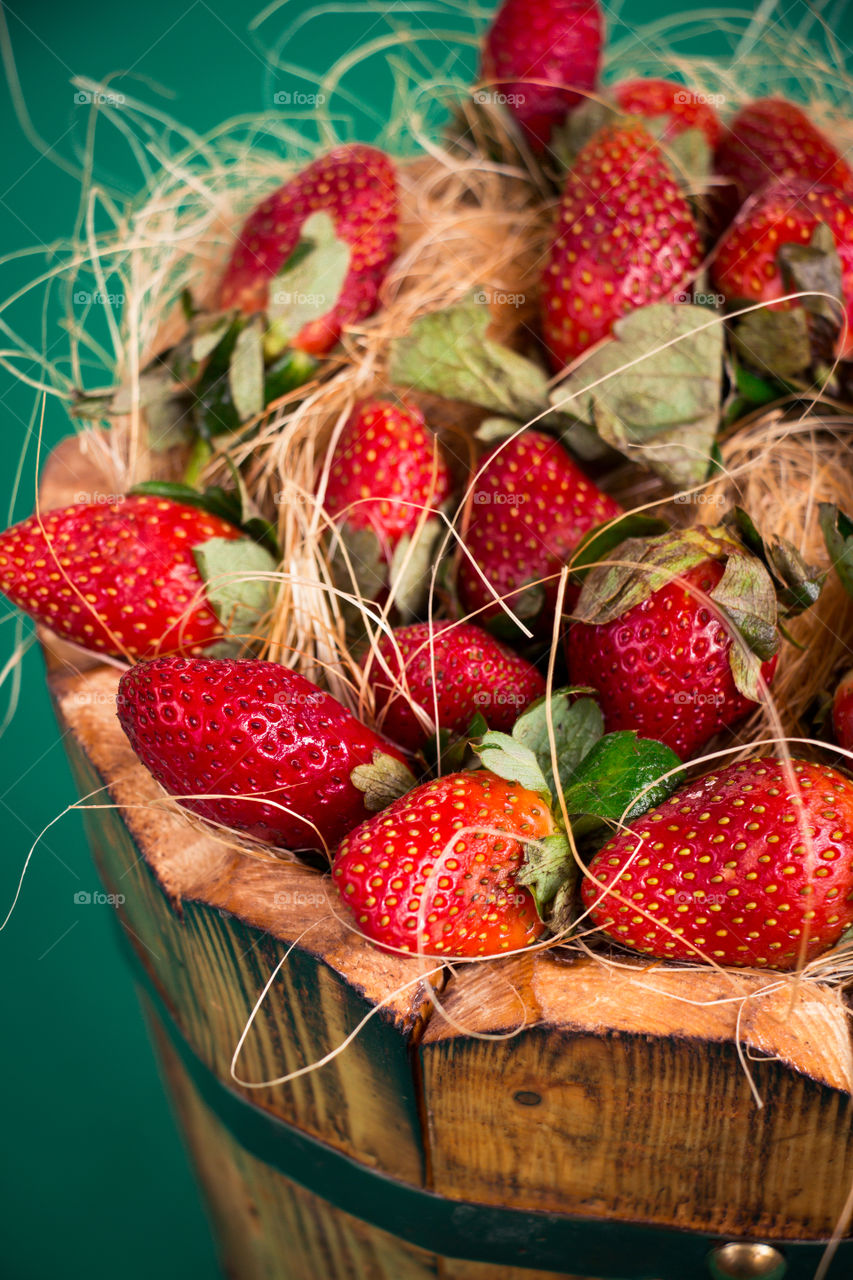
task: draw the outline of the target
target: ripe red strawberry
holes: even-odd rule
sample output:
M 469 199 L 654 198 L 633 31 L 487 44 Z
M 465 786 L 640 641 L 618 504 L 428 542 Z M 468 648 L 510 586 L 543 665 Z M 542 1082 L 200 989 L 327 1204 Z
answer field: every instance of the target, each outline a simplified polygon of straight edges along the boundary
M 655 134 L 663 144 L 690 129 L 700 129 L 712 149 L 716 147 L 723 129 L 716 111 L 709 102 L 677 82 L 653 78 L 639 78 L 623 81 L 613 86 L 610 92 L 616 104 L 623 112 L 656 123 Z
M 832 231 L 842 268 L 842 290 L 850 328 L 841 355 L 853 351 L 853 195 L 845 195 L 826 187 L 810 186 L 801 182 L 780 182 L 772 185 L 746 204 L 720 244 L 712 269 L 714 282 L 732 305 L 742 302 L 769 302 L 793 291 L 785 285 L 777 260 L 779 247 L 785 243 L 809 244 L 820 222 L 825 223 Z M 778 304 L 783 311 L 800 303 L 787 302 Z
M 378 724 L 386 735 L 411 752 L 424 746 L 432 733 L 437 709 L 438 725 L 454 736 L 465 733 L 478 711 L 491 729 L 508 731 L 527 706 L 545 693 L 545 682 L 537 668 L 478 627 L 470 624 L 445 621 L 417 623 L 394 630 L 393 638 L 383 634 L 375 649 L 362 659 L 374 694 Z M 426 713 L 426 722 L 416 715 L 413 704 Z
M 248 313 L 266 308 L 269 283 L 296 248 L 303 223 L 312 213 L 324 211 L 332 217 L 338 237 L 352 247 L 350 266 L 340 295 L 327 314 L 306 324 L 290 345 L 314 354 L 322 354 L 334 347 L 344 326 L 366 318 L 377 309 L 379 289 L 394 256 L 398 223 L 396 176 L 393 163 L 384 152 L 364 145 L 343 145 L 322 156 L 266 198 L 251 213 L 242 228 L 220 285 L 219 304 L 223 309 L 236 307 Z
M 582 472 L 559 442 L 542 432 L 529 429 L 509 442 L 494 445 L 482 459 L 483 472 L 476 484 L 466 542 L 469 552 L 495 590 L 518 615 L 544 629 L 551 625 L 557 590 L 557 579 L 523 596 L 521 588 L 556 573 L 585 533 L 596 525 L 620 515 L 622 509 Z M 499 616 L 502 612 L 494 597 L 467 557 L 461 558 L 457 586 L 466 611 L 477 612 L 477 621 Z
M 84 503 L 49 512 L 40 518 L 33 516 L 0 534 L 0 588 L 14 604 L 65 638 L 88 649 L 117 656 L 133 658 L 171 652 L 198 653 L 221 638 L 226 630 L 206 600 L 203 580 L 196 563 L 193 549 L 213 539 L 239 540 L 244 536 L 237 527 L 196 507 L 157 497 L 131 496 L 108 503 Z
M 543 280 L 543 333 L 556 371 L 564 367 L 592 345 L 609 334 L 616 319 L 639 306 L 671 298 L 700 266 L 701 250 L 693 216 L 671 170 L 650 134 L 642 125 L 630 121 L 603 127 L 580 151 L 566 179 L 555 236 Z
M 820 184 L 853 194 L 853 171 L 833 145 L 815 126 L 798 106 L 781 98 L 769 98 L 751 102 L 735 116 L 720 142 L 715 159 L 715 170 L 733 181 L 741 200 L 759 191 L 770 182 L 792 178 L 810 185 Z
M 281 848 L 329 851 L 346 833 L 407 786 L 415 785 L 399 751 L 359 721 L 330 695 L 303 676 L 279 664 L 252 660 L 162 658 L 133 666 L 119 682 L 118 718 L 137 756 L 162 786 L 195 814 Z M 382 793 L 383 775 L 389 790 Z
M 520 124 L 531 146 L 537 151 L 544 150 L 553 129 L 596 83 L 604 35 L 603 14 L 598 0 L 545 0 L 534 5 L 527 0 L 504 0 L 486 36 L 482 57 L 481 78 L 488 83 L 492 92 L 508 99 L 507 105 Z
M 608 731 L 634 729 L 643 736 L 664 742 L 683 759 L 695 753 L 715 733 L 734 724 L 757 705 L 738 687 L 733 669 L 733 627 L 710 597 L 723 578 L 727 554 L 722 543 L 717 556 L 696 550 L 691 565 L 680 561 L 682 535 L 676 532 L 648 540 L 672 554 L 672 568 L 661 572 L 657 588 L 650 591 L 649 572 L 637 571 L 634 590 L 640 601 L 613 616 L 618 606 L 605 610 L 603 622 L 574 621 L 568 631 L 567 648 L 571 682 L 596 688 Z M 596 593 L 605 588 L 607 569 L 603 566 L 589 575 L 576 610 L 580 618 L 596 616 Z M 633 562 L 639 540 L 623 543 L 610 557 L 614 563 Z M 775 653 L 761 664 L 761 677 L 769 684 L 778 661 Z M 702 536 L 711 532 L 699 528 L 687 532 Z M 753 572 L 762 571 L 759 562 L 753 561 Z
M 497 954 L 529 945 L 545 932 L 530 892 L 514 879 L 523 864 L 524 842 L 545 838 L 554 831 L 553 817 L 540 796 L 485 770 L 452 774 L 420 786 L 350 833 L 337 850 L 333 865 L 333 881 L 353 912 L 361 930 L 376 942 L 402 950 L 470 957 Z
M 769 757 L 729 766 L 684 787 L 605 846 L 590 862 L 589 872 L 604 888 L 586 879 L 581 893 L 592 923 L 619 944 L 656 957 L 695 962 L 703 958 L 721 965 L 791 969 L 829 949 L 853 922 L 853 783 L 832 768 L 795 760 L 796 785 L 792 787 L 784 762 Z
M 853 750 L 853 671 L 848 671 L 840 681 L 835 692 L 832 710 L 832 722 L 835 740 L 840 746 L 847 750 Z
M 413 533 L 422 517 L 424 508 L 437 509 L 451 492 L 450 472 L 436 437 L 430 432 L 419 409 L 398 401 L 373 399 L 357 406 L 338 439 L 325 492 L 324 505 L 329 514 L 345 522 L 351 529 L 370 529 L 376 534 L 387 559 L 403 535 Z

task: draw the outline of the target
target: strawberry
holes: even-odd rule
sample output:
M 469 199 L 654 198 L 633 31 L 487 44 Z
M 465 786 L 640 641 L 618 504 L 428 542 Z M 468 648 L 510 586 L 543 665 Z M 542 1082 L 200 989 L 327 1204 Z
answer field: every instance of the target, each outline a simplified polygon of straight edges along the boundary
M 621 508 L 583 473 L 559 442 L 538 430 L 528 430 L 505 443 L 496 445 L 485 454 L 473 498 L 471 520 L 465 538 L 468 551 L 495 591 L 523 620 L 537 623 L 541 631 L 550 627 L 557 593 L 556 577 L 542 586 L 528 586 L 557 573 L 583 535 L 593 527 L 620 514 Z M 459 562 L 458 589 L 465 609 L 483 619 L 498 618 L 502 612 L 492 593 L 466 556 Z
M 324 354 L 335 345 L 343 327 L 368 317 L 377 309 L 379 290 L 395 253 L 398 215 L 395 167 L 387 155 L 373 147 L 347 144 L 338 147 L 318 159 L 266 198 L 252 211 L 241 230 L 219 286 L 219 304 L 222 309 L 236 307 L 248 313 L 266 308 L 269 284 L 297 247 L 303 222 L 313 213 L 324 212 L 332 217 L 337 237 L 351 247 L 350 266 L 340 294 L 326 315 L 307 323 L 290 344 L 312 354 Z
M 756 705 L 774 675 L 780 643 L 779 618 L 801 611 L 818 598 L 821 576 L 802 562 L 792 545 L 777 538 L 767 549 L 746 514 L 735 510 L 722 525 L 709 529 L 702 526 L 622 541 L 587 574 L 567 637 L 567 655 L 572 682 L 596 688 L 608 731 L 631 729 L 669 745 L 683 760 L 702 747 L 713 734 L 736 723 Z
M 853 671 L 848 671 L 839 682 L 834 695 L 832 710 L 832 723 L 835 740 L 842 748 L 853 751 Z
M 597 0 L 546 0 L 532 5 L 528 0 L 504 0 L 487 33 L 482 54 L 481 79 L 492 85 L 499 101 L 504 97 L 533 150 L 544 151 L 552 130 L 596 83 L 604 34 L 603 12 Z
M 841 285 L 849 329 L 841 354 L 853 351 L 853 197 L 824 187 L 789 181 L 774 183 L 745 205 L 720 244 L 712 270 L 715 285 L 732 305 L 744 302 L 770 302 L 797 289 L 787 286 L 777 259 L 780 245 L 809 245 L 822 223 L 830 228 L 841 264 Z M 779 303 L 779 309 L 786 310 L 801 304 L 795 302 Z
M 770 182 L 792 178 L 810 185 L 819 184 L 853 194 L 853 171 L 833 145 L 815 126 L 798 106 L 781 98 L 769 98 L 751 102 L 735 116 L 717 148 L 714 165 L 718 173 L 733 180 L 741 200 L 759 191 Z
M 451 492 L 451 476 L 437 439 L 429 430 L 421 413 L 415 406 L 389 400 L 372 399 L 357 405 L 338 438 L 324 495 L 325 510 L 353 530 L 370 530 L 376 535 L 385 558 L 389 558 L 402 537 L 414 533 L 426 509 L 438 508 Z
M 612 87 L 610 93 L 617 106 L 626 114 L 636 116 L 657 126 L 655 132 L 660 142 L 665 144 L 689 129 L 699 129 L 712 149 L 717 146 L 722 130 L 720 120 L 712 105 L 704 98 L 676 82 L 653 78 L 639 78 L 620 82 Z
M 508 730 L 526 707 L 545 693 L 545 681 L 535 667 L 483 630 L 471 624 L 445 621 L 417 623 L 396 629 L 391 636 L 383 635 L 362 661 L 374 695 L 378 725 L 393 740 L 412 752 L 426 745 L 437 713 L 438 727 L 455 736 L 463 735 L 479 712 L 491 729 Z M 424 713 L 426 720 L 415 713 L 416 706 Z
M 784 761 L 768 757 L 731 765 L 686 786 L 603 847 L 591 860 L 581 894 L 592 924 L 612 940 L 649 956 L 693 962 L 703 959 L 722 965 L 792 969 L 831 948 L 853 921 L 853 782 L 832 768 L 803 761 L 792 761 L 794 784 Z
M 334 854 L 332 880 L 354 914 L 361 930 L 374 941 L 394 949 L 470 957 L 490 955 L 526 947 L 544 932 L 531 893 L 514 878 L 523 865 L 525 841 L 546 839 L 554 830 L 554 821 L 541 796 L 486 770 L 451 774 L 420 786 L 350 832 Z
M 198 653 L 223 637 L 225 628 L 207 601 L 204 582 L 195 555 L 211 539 L 234 541 L 244 538 L 239 528 L 194 506 L 159 497 L 137 495 L 119 498 L 109 503 L 82 503 L 29 518 L 0 534 L 0 589 L 19 607 L 69 641 L 101 653 L 133 658 L 175 651 Z
M 638 122 L 628 121 L 605 126 L 580 150 L 566 178 L 555 236 L 543 280 L 543 332 L 555 371 L 563 368 L 594 343 L 607 336 L 617 318 L 639 306 L 672 298 L 698 268 L 702 256 L 694 218 L 671 170 L 648 131 Z
M 185 807 L 202 817 L 278 847 L 327 851 L 379 806 L 415 783 L 399 751 L 354 717 L 345 707 L 302 675 L 276 663 L 253 660 L 168 658 L 136 664 L 121 679 L 118 692 L 118 717 L 135 753 L 167 792 L 180 798 Z

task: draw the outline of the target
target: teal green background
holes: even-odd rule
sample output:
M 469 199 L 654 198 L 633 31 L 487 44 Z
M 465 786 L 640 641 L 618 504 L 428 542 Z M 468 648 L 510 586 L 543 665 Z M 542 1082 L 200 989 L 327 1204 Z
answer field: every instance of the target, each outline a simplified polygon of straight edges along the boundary
M 74 893 L 98 888 L 78 813 L 71 813 L 50 829 L 37 848 L 16 913 L 0 939 L 4 1041 L 0 1194 L 4 1224 L 0 1273 L 18 1280 L 54 1277 L 215 1277 L 220 1274 L 208 1223 L 164 1094 L 127 972 L 118 954 L 107 906 L 74 904 Z M 267 110 L 277 85 L 247 30 L 253 7 L 230 0 L 198 0 L 181 6 L 166 0 L 145 0 L 129 9 L 113 0 L 85 0 L 77 5 L 20 0 L 6 9 L 11 43 L 32 127 L 61 157 L 79 161 L 85 123 L 70 83 L 74 73 L 100 79 L 119 69 L 150 79 L 175 95 L 164 107 L 185 123 L 203 132 L 233 114 Z M 23 685 L 17 714 L 0 742 L 0 918 L 4 914 L 28 848 L 41 829 L 76 798 L 44 686 L 40 657 L 32 650 L 22 662 Z M 26 139 L 5 86 L 0 92 L 3 163 L 0 185 L 0 248 L 5 255 L 67 236 L 77 210 L 78 186 Z M 32 509 L 36 468 L 31 419 L 36 397 L 1 370 L 0 513 L 19 519 Z M 289 53 L 294 61 L 321 65 L 357 41 L 371 22 L 353 4 L 351 14 L 328 18 L 322 44 L 307 39 Z M 104 173 L 129 193 L 136 182 L 124 148 L 107 136 L 98 152 Z M 382 78 L 362 77 L 365 111 L 356 131 L 366 139 L 386 103 Z M 40 305 L 33 299 L 14 313 L 34 344 L 53 350 L 61 335 L 53 324 L 40 336 Z M 853 14 L 832 0 L 821 9 L 841 41 L 853 45 Z M 0 266 L 0 296 L 6 297 L 34 273 L 33 260 Z M 43 451 L 68 431 L 68 418 L 56 402 L 47 404 Z M 634 2 L 624 12 L 640 20 L 680 10 L 684 5 Z M 800 2 L 777 7 L 795 27 L 807 12 Z M 2 660 L 12 651 L 14 621 L 0 629 Z M 21 488 L 11 508 L 16 467 L 26 445 Z M 139 96 L 164 101 L 137 79 L 133 89 Z M 274 16 L 265 26 L 268 40 L 283 23 Z M 290 0 L 287 17 L 313 5 Z

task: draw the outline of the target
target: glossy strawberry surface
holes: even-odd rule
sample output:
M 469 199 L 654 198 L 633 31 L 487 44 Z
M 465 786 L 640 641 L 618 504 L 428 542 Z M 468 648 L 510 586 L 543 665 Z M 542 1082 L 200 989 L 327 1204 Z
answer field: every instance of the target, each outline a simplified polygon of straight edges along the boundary
M 437 716 L 437 724 L 454 736 L 464 734 L 477 714 L 481 714 L 490 728 L 508 732 L 522 711 L 545 692 L 545 682 L 536 667 L 475 625 L 446 621 L 434 623 L 417 623 L 395 629 L 392 636 L 382 635 L 373 653 L 368 653 L 363 661 L 375 700 L 377 721 L 385 734 L 412 752 L 426 744 Z M 412 705 L 423 711 L 428 719 L 419 718 Z
M 387 552 L 391 552 L 404 534 L 413 534 L 422 518 L 424 511 L 437 509 L 450 495 L 451 476 L 443 451 L 418 408 L 395 400 L 372 399 L 357 405 L 337 441 L 325 490 L 324 505 L 329 514 L 356 529 L 372 529 Z
M 638 78 L 618 82 L 610 91 L 612 98 L 622 111 L 655 122 L 655 134 L 663 144 L 690 129 L 699 129 L 711 147 L 716 147 L 722 132 L 722 126 L 716 111 L 706 95 L 698 94 L 676 82 L 658 78 Z
M 604 624 L 572 623 L 568 633 L 568 659 L 572 682 L 596 688 L 608 731 L 629 729 L 667 744 L 684 760 L 696 752 L 715 733 L 737 722 L 756 706 L 736 688 L 730 665 L 731 630 L 708 597 L 723 576 L 723 563 L 708 559 L 665 585 L 616 619 Z M 766 682 L 772 680 L 777 660 L 775 656 L 761 667 Z
M 544 150 L 553 129 L 596 83 L 604 35 L 603 11 L 597 0 L 544 0 L 532 4 L 527 0 L 504 0 L 487 32 L 482 57 L 481 76 L 488 89 L 518 120 L 530 145 L 537 151 Z
M 392 160 L 383 152 L 370 146 L 345 144 L 320 157 L 260 203 L 243 224 L 220 284 L 218 304 L 224 309 L 236 307 L 248 313 L 266 308 L 270 282 L 296 248 L 304 221 L 316 211 L 330 214 L 338 237 L 351 247 L 350 267 L 340 294 L 323 316 L 307 323 L 291 344 L 314 355 L 326 353 L 337 342 L 343 327 L 369 317 L 378 307 L 379 290 L 395 253 L 398 225 L 396 173 Z
M 791 777 L 782 761 L 768 757 L 729 766 L 686 786 L 605 846 L 592 860 L 581 893 L 591 923 L 616 942 L 651 956 L 693 962 L 704 960 L 721 965 L 791 969 L 830 948 L 853 922 L 853 782 L 830 767 L 795 760 Z
M 698 269 L 701 259 L 699 238 L 691 210 L 657 144 L 642 125 L 631 121 L 603 127 L 580 151 L 565 180 L 555 235 L 543 277 L 543 333 L 555 370 L 562 369 L 593 344 L 609 334 L 616 319 L 640 306 L 674 298 Z
M 809 244 L 820 222 L 826 224 L 832 231 L 842 270 L 842 290 L 848 329 L 840 341 L 840 354 L 849 354 L 853 348 L 853 197 L 822 186 L 810 186 L 802 182 L 779 182 L 767 187 L 763 193 L 747 203 L 720 243 L 712 269 L 714 283 L 730 304 L 774 301 L 793 291 L 786 286 L 777 258 L 780 246 L 788 243 Z M 781 310 L 800 304 L 796 302 L 779 303 Z
M 511 440 L 492 447 L 481 460 L 482 473 L 476 481 L 466 541 L 468 551 L 497 595 L 519 612 L 526 608 L 521 592 L 525 585 L 547 578 L 543 600 L 531 620 L 547 628 L 553 615 L 559 569 L 583 535 L 596 525 L 619 515 L 622 508 L 585 475 L 558 441 L 542 432 L 529 430 Z M 481 576 L 466 556 L 460 562 L 458 585 L 462 603 L 476 623 L 496 616 L 502 611 Z
M 192 549 L 212 539 L 238 540 L 245 537 L 238 528 L 198 508 L 166 499 L 140 495 L 103 502 L 79 504 L 34 516 L 0 534 L 0 589 L 13 603 L 63 637 L 90 650 L 121 657 L 135 658 L 171 652 L 198 653 L 224 635 L 225 629 L 207 602 L 204 585 Z
M 757 193 L 769 183 L 789 178 L 810 185 L 818 184 L 853 193 L 853 171 L 837 149 L 796 104 L 780 98 L 765 98 L 749 103 L 736 114 L 720 141 L 715 160 L 715 170 L 733 181 L 742 199 Z
M 352 781 L 353 770 L 384 753 L 402 762 L 402 754 L 352 715 L 337 700 L 302 675 L 276 663 L 248 660 L 164 658 L 134 666 L 120 680 L 117 715 L 134 751 L 164 789 L 194 813 L 259 840 L 283 848 L 328 851 L 369 813 L 364 794 Z
M 448 775 L 420 786 L 359 827 L 342 842 L 333 862 L 333 881 L 361 929 L 370 939 L 392 948 L 450 956 L 471 957 L 505 953 L 529 945 L 545 932 L 529 892 L 514 879 L 524 858 L 524 842 L 545 837 L 553 832 L 553 820 L 540 796 L 485 770 Z

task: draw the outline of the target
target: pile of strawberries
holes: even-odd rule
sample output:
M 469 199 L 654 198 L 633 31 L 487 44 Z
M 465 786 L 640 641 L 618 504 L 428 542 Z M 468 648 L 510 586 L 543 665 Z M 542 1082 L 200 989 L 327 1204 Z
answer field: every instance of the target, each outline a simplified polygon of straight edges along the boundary
M 0 590 L 66 641 L 128 664 L 118 690 L 118 718 L 141 762 L 189 811 L 267 846 L 328 857 L 332 880 L 356 928 L 383 946 L 450 958 L 500 954 L 583 929 L 654 958 L 791 969 L 828 950 L 853 923 L 853 784 L 839 768 L 760 755 L 684 782 L 684 766 L 709 747 L 731 745 L 733 728 L 763 702 L 784 657 L 785 621 L 817 601 L 824 576 L 781 539 L 764 540 L 745 511 L 685 528 L 624 510 L 607 491 L 616 468 L 638 467 L 638 447 L 669 490 L 702 485 L 716 466 L 714 431 L 757 404 L 842 377 L 853 310 L 853 171 L 797 106 L 777 98 L 750 103 L 724 124 L 708 97 L 661 79 L 598 86 L 605 25 L 598 0 L 505 0 L 485 38 L 478 101 L 506 117 L 538 177 L 560 191 L 550 252 L 530 290 L 540 298 L 540 332 L 512 351 L 488 338 L 489 313 L 475 300 L 422 318 L 390 353 L 387 393 L 357 404 L 317 477 L 330 569 L 391 622 L 369 638 L 368 614 L 352 609 L 350 644 L 361 656 L 366 722 L 287 664 L 259 660 L 275 575 L 283 571 L 275 529 L 245 501 L 245 486 L 200 492 L 194 481 L 218 438 L 254 419 L 269 402 L 354 357 L 350 338 L 379 307 L 398 241 L 398 201 L 395 162 L 374 147 L 346 144 L 322 156 L 261 202 L 240 230 L 212 312 L 186 305 L 186 336 L 143 373 L 150 426 L 190 460 L 186 485 L 147 484 L 109 503 L 81 504 L 24 521 L 0 536 Z M 475 470 L 428 421 L 435 395 L 479 406 L 486 413 Z M 693 402 L 673 413 L 690 370 L 658 361 L 670 335 L 676 360 L 696 359 L 711 404 L 700 445 Z M 847 582 L 853 560 L 853 524 L 829 506 L 821 514 L 830 558 Z M 853 747 L 853 681 L 840 691 L 834 723 L 840 746 Z M 621 364 L 648 358 L 650 382 L 619 382 Z M 730 312 L 728 356 L 708 304 Z M 717 334 L 703 348 L 686 342 L 703 325 Z M 560 379 L 552 402 L 545 365 Z M 402 583 L 413 559 L 422 576 Z

